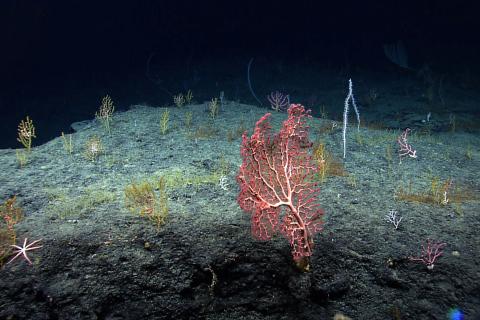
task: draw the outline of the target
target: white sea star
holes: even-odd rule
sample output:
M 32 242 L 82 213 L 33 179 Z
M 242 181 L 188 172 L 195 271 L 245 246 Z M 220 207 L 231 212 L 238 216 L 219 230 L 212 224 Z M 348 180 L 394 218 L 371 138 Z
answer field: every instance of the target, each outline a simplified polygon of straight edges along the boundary
M 17 254 L 6 264 L 8 264 L 12 262 L 18 257 L 23 254 L 24 259 L 31 265 L 33 264 L 27 255 L 27 251 L 29 251 L 41 248 L 43 246 L 37 246 L 31 247 L 35 244 L 41 241 L 43 239 L 36 240 L 27 245 L 27 238 L 24 239 L 23 247 L 21 247 L 17 245 L 10 245 L 18 250 L 13 251 Z

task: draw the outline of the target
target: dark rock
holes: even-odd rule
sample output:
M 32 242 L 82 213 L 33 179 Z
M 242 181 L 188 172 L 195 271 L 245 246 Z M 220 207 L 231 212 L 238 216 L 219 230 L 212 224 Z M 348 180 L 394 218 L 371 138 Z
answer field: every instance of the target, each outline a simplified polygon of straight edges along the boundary
M 330 279 L 317 279 L 312 285 L 311 291 L 313 300 L 320 303 L 325 302 L 326 300 L 339 298 L 344 295 L 349 291 L 350 287 L 350 280 L 346 274 L 339 274 Z

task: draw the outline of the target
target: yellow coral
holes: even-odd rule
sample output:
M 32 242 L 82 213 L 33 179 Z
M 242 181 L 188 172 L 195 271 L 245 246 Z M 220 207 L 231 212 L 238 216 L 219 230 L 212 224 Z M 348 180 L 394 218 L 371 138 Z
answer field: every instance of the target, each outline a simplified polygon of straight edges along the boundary
M 165 108 L 162 113 L 162 115 L 160 121 L 160 130 L 162 135 L 165 135 L 168 130 L 169 124 L 169 117 L 170 113 L 168 109 Z
M 2 266 L 4 259 L 10 255 L 11 251 L 11 245 L 16 243 L 16 233 L 14 227 L 17 223 L 23 219 L 23 213 L 21 208 L 15 206 L 16 196 L 12 196 L 14 197 L 7 199 L 4 203 L 0 205 L 0 266 Z
M 97 136 L 94 135 L 87 140 L 86 145 L 85 143 L 84 155 L 87 159 L 93 162 L 96 161 L 99 156 L 99 155 L 103 153 L 103 145 L 101 139 Z
M 125 205 L 128 210 L 137 215 L 147 218 L 155 224 L 158 230 L 164 223 L 168 215 L 168 200 L 166 192 L 166 180 L 161 176 L 157 183 L 158 192 L 158 196 L 156 195 L 153 184 L 147 181 L 145 181 L 138 183 L 133 183 L 125 188 Z
M 104 127 L 109 134 L 110 132 L 110 128 L 111 118 L 113 114 L 114 110 L 114 107 L 113 102 L 109 95 L 107 95 L 102 99 L 102 103 L 99 109 L 96 113 L 95 115 L 98 120 L 101 121 Z
M 20 124 L 18 126 L 18 136 L 17 141 L 18 141 L 29 151 L 31 150 L 32 140 L 34 138 L 36 138 L 35 132 L 35 128 L 33 124 L 33 121 L 27 116 L 25 120 L 21 120 Z

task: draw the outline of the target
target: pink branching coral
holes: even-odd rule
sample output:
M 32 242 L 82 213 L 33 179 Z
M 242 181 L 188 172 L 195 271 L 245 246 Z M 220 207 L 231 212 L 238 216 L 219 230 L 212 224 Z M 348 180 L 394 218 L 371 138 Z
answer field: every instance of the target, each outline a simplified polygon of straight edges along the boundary
M 322 229 L 322 211 L 317 203 L 319 189 L 313 179 L 319 168 L 307 150 L 312 144 L 308 138 L 308 127 L 305 122 L 310 116 L 300 104 L 292 104 L 288 110 L 288 119 L 284 122 L 280 132 L 272 136 L 269 121 L 270 114 L 264 115 L 256 124 L 255 131 L 250 138 L 244 132 L 241 148 L 241 153 L 243 160 L 237 179 L 241 189 L 238 198 L 238 203 L 243 210 L 251 214 L 252 230 L 253 237 L 263 240 L 269 240 L 278 229 L 289 240 L 293 258 L 302 269 L 308 269 L 308 257 L 312 256 L 313 244 L 313 236 Z

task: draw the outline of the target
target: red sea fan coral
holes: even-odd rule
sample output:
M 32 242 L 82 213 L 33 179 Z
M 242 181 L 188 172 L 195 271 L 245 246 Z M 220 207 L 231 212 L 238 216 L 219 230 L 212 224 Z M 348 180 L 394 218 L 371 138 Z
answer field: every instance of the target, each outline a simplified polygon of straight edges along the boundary
M 317 200 L 319 189 L 314 181 L 314 176 L 318 170 L 315 162 L 309 153 L 307 148 L 312 145 L 308 139 L 308 128 L 306 121 L 310 116 L 300 104 L 292 104 L 288 110 L 288 119 L 284 121 L 281 129 L 277 134 L 272 135 L 269 120 L 270 114 L 264 115 L 257 123 L 253 134 L 250 138 L 244 133 L 241 148 L 241 153 L 243 161 L 236 179 L 240 186 L 240 192 L 238 196 L 238 202 L 241 208 L 252 215 L 252 233 L 254 237 L 263 240 L 269 240 L 278 229 L 289 240 L 293 257 L 297 264 L 305 269 L 308 268 L 308 257 L 312 256 L 313 244 L 313 236 L 322 229 L 322 219 L 323 212 L 319 207 Z

